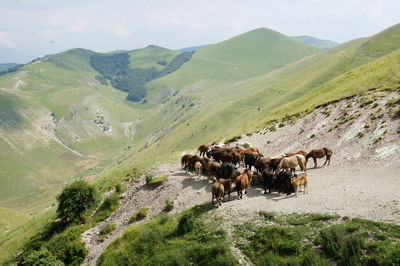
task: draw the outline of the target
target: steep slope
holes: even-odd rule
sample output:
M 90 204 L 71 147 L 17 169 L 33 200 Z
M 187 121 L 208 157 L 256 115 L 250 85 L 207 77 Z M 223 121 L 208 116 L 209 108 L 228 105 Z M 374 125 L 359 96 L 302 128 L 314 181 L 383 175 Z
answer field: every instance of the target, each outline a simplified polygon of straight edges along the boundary
M 320 49 L 327 50 L 339 45 L 338 43 L 329 40 L 325 40 L 317 38 L 311 36 L 307 36 L 303 35 L 305 36 L 294 36 L 293 38 L 300 41 L 310 45 L 316 47 Z
M 0 206 L 25 213 L 35 213 L 46 208 L 52 204 L 55 195 L 63 184 L 74 178 L 81 177 L 90 178 L 99 173 L 106 167 L 124 157 L 135 137 L 135 128 L 148 107 L 124 101 L 126 94 L 110 87 L 101 85 L 94 77 L 99 74 L 90 66 L 90 58 L 95 52 L 83 49 L 74 49 L 55 55 L 51 55 L 24 66 L 17 72 L 0 76 L 0 176 L 2 184 L 0 191 Z M 157 47 L 149 47 L 132 53 L 132 61 L 142 65 L 156 64 L 157 59 L 172 60 L 177 52 Z M 156 51 L 160 51 L 150 58 L 145 55 Z

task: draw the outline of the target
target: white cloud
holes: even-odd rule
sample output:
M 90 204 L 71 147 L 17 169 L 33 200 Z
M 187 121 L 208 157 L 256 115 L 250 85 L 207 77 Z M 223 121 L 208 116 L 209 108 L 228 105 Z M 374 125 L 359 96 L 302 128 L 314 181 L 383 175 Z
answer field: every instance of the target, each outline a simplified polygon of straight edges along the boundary
M 119 24 L 118 24 L 114 32 L 115 36 L 120 37 L 122 38 L 131 36 L 131 32 L 127 30 L 125 24 L 121 23 Z
M 15 48 L 16 46 L 14 42 L 12 41 L 10 36 L 9 36 L 8 32 L 2 31 L 0 31 L 0 46 L 3 46 L 11 48 Z

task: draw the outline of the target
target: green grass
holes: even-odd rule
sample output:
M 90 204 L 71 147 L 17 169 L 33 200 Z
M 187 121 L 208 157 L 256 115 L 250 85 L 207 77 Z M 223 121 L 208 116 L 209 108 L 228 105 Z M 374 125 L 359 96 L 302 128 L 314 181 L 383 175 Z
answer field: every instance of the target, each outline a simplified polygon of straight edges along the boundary
M 339 219 L 338 215 L 322 214 L 293 214 L 285 215 L 260 211 L 260 215 L 268 221 L 268 225 L 251 222 L 236 226 L 235 235 L 239 248 L 248 256 L 255 265 L 265 265 L 265 261 L 272 265 L 328 265 L 333 262 L 339 265 L 395 265 L 400 262 L 398 254 L 400 235 L 400 226 L 396 225 L 359 219 Z
M 115 192 L 108 197 L 104 199 L 104 200 L 96 212 L 92 219 L 93 221 L 98 222 L 102 221 L 109 217 L 110 214 L 116 210 L 117 210 L 120 205 L 119 198 L 119 193 Z
M 111 244 L 103 253 L 100 258 L 99 265 L 126 265 L 130 264 L 147 265 L 238 265 L 236 258 L 231 254 L 225 232 L 217 229 L 212 225 L 204 223 L 201 213 L 204 211 L 202 207 L 197 207 L 187 211 L 180 215 L 175 215 L 166 219 L 165 216 L 158 219 L 154 219 L 140 225 L 132 227 L 126 231 L 124 235 Z M 183 232 L 179 230 L 179 224 L 184 223 L 182 217 L 188 217 L 197 225 Z
M 98 241 L 100 242 L 104 241 L 104 240 L 111 232 L 115 230 L 116 226 L 115 224 L 107 224 L 105 227 L 100 230 L 99 235 Z
M 164 175 L 152 178 L 151 181 L 148 182 L 148 184 L 160 184 L 166 181 L 170 176 L 170 174 L 165 174 L 167 175 Z
M 143 208 L 141 209 L 133 215 L 132 216 L 129 221 L 129 223 L 131 223 L 139 221 L 147 218 L 148 216 L 148 210 L 147 208 Z

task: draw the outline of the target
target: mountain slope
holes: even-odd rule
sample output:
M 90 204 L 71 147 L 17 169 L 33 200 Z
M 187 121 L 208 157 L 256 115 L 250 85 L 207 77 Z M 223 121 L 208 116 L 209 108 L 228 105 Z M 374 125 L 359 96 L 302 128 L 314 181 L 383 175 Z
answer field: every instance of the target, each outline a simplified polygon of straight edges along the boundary
M 124 101 L 126 94 L 107 86 L 102 85 L 94 78 L 98 74 L 90 65 L 90 58 L 95 52 L 83 49 L 74 49 L 55 55 L 51 55 L 24 66 L 17 72 L 0 76 L 0 176 L 2 184 L 0 191 L 0 206 L 25 213 L 35 213 L 46 208 L 52 204 L 55 195 L 63 184 L 77 177 L 89 178 L 99 173 L 112 162 L 117 161 L 124 156 L 135 136 L 135 125 L 146 112 L 146 107 Z M 163 50 L 163 56 L 169 60 L 175 56 L 177 52 L 159 48 Z M 154 62 L 141 56 L 141 63 L 153 64 Z M 142 55 L 148 52 L 144 49 L 140 51 Z
M 157 155 L 160 160 L 170 159 L 173 153 L 177 158 L 181 153 L 176 151 L 194 149 L 198 144 L 221 140 L 246 132 L 251 132 L 264 126 L 269 120 L 280 119 L 285 116 L 311 109 L 320 104 L 374 88 L 385 89 L 398 89 L 400 78 L 400 69 L 398 60 L 400 36 L 397 32 L 400 26 L 396 25 L 389 29 L 369 38 L 359 39 L 341 45 L 324 52 L 315 54 L 292 63 L 284 67 L 257 77 L 237 81 L 225 82 L 213 87 L 215 83 L 204 77 L 183 88 L 177 95 L 170 97 L 157 117 L 165 117 L 171 114 L 171 106 L 167 102 L 174 103 L 176 115 L 183 117 L 184 123 L 163 125 L 166 132 L 155 132 L 148 134 L 147 141 L 140 144 L 148 148 L 136 157 L 135 162 L 150 165 Z M 188 108 L 188 102 L 184 107 L 179 105 L 180 94 L 197 99 L 192 108 Z M 172 76 L 167 79 L 161 79 L 153 82 L 153 86 L 169 86 Z M 189 69 L 193 70 L 194 61 L 190 61 L 178 72 L 182 74 Z M 374 50 L 379 47 L 379 54 Z M 154 118 L 151 122 L 159 121 Z
M 293 38 L 300 41 L 315 47 L 320 49 L 327 50 L 332 48 L 338 45 L 338 43 L 328 40 L 319 39 L 311 36 L 294 36 Z

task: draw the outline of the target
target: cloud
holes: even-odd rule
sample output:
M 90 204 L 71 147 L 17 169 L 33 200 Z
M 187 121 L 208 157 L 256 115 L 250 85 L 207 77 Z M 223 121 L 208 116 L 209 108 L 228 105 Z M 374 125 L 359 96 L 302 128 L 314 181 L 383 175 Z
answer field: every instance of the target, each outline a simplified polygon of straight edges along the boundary
M 15 48 L 16 46 L 15 44 L 11 39 L 8 33 L 4 31 L 0 31 L 0 46 L 3 46 L 11 48 Z
M 125 24 L 121 23 L 119 24 L 118 24 L 114 32 L 115 36 L 122 38 L 131 36 L 131 32 L 127 30 Z

